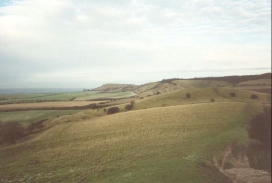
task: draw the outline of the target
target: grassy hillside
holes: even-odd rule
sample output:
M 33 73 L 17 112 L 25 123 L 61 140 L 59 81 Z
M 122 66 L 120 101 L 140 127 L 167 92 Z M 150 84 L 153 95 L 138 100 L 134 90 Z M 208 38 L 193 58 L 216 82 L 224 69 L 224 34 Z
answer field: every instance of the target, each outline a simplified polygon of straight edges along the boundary
M 258 92 L 271 94 L 271 79 L 259 79 L 255 80 L 252 80 L 246 81 L 239 83 L 234 87 L 237 88 L 238 88 L 246 90 L 254 91 Z
M 133 90 L 135 92 L 141 97 L 145 97 L 149 95 L 155 95 L 157 92 L 162 93 L 169 93 L 177 90 L 191 88 L 200 88 L 217 87 L 228 86 L 232 86 L 232 84 L 224 81 L 204 80 L 179 80 L 171 79 L 169 80 L 163 80 L 159 82 L 153 83 L 149 83 L 139 87 Z
M 268 94 L 251 91 L 244 90 L 240 89 L 230 88 L 217 88 L 216 90 L 222 97 L 235 101 L 245 102 L 252 103 L 271 103 L 271 94 Z M 257 95 L 258 97 L 259 98 L 255 100 L 251 99 L 251 95 Z M 232 97 L 231 98 L 230 93 L 235 93 L 236 95 L 236 97 Z
M 105 84 L 101 86 L 94 89 L 92 89 L 92 91 L 107 92 L 121 92 L 128 91 L 132 90 L 137 87 L 137 85 L 127 84 Z
M 261 105 L 233 102 L 231 103 L 214 103 L 176 106 L 133 111 L 106 116 L 78 122 L 62 123 L 42 133 L 32 140 L 8 147 L 0 149 L 0 176 L 2 181 L 12 180 L 16 182 L 20 181 L 27 182 L 94 182 L 98 183 L 113 182 L 150 182 L 170 182 L 205 182 L 209 183 L 220 182 L 226 182 L 225 178 L 212 166 L 211 161 L 212 156 L 224 149 L 225 146 L 234 141 L 240 143 L 247 142 L 246 126 L 249 116 L 261 110 Z
M 251 80 L 238 83 L 237 86 L 250 86 L 263 85 L 267 85 L 271 87 L 271 79 L 258 79 L 256 80 Z
M 241 90 L 233 88 L 224 88 L 218 87 L 220 88 L 192 88 L 180 90 L 173 92 L 149 97 L 145 97 L 144 99 L 136 101 L 134 108 L 135 110 L 139 109 L 143 109 L 155 107 L 160 107 L 176 105 L 192 104 L 199 103 L 211 103 L 211 99 L 215 99 L 215 102 L 233 102 L 233 101 L 237 102 L 260 103 L 271 103 L 271 95 L 255 92 L 245 90 Z M 258 95 L 258 99 L 256 100 L 251 99 L 252 94 Z M 236 97 L 231 97 L 229 94 L 232 93 L 236 93 Z M 186 94 L 190 93 L 191 97 L 187 99 Z

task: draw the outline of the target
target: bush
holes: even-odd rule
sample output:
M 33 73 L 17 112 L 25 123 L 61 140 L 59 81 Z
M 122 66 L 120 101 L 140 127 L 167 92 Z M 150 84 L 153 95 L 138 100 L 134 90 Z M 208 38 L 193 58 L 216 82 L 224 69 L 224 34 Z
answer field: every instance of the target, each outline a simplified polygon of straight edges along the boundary
M 215 102 L 215 99 L 211 98 L 213 99 L 210 99 L 211 102 Z
M 118 112 L 121 110 L 117 107 L 112 107 L 108 109 L 107 114 L 113 114 Z
M 186 98 L 191 98 L 191 94 L 190 93 L 186 93 Z
M 232 163 L 227 162 L 223 165 L 223 169 L 225 170 L 226 169 L 231 169 L 235 167 L 231 164 Z
M 265 144 L 266 145 L 270 147 L 268 147 L 270 150 L 271 144 L 271 106 L 268 107 L 264 106 L 264 112 L 256 115 L 250 119 L 247 131 L 248 131 L 248 135 L 250 139 L 260 141 L 260 142 Z
M 258 99 L 258 96 L 253 94 L 251 95 L 251 99 Z
M 248 135 L 251 140 L 248 146 L 247 154 L 248 160 L 249 158 L 249 163 L 252 168 L 265 170 L 271 172 L 271 106 L 268 107 L 264 106 L 264 112 L 259 114 L 252 117 L 250 121 L 247 129 L 248 133 Z
M 236 94 L 234 93 L 230 93 L 231 98 L 232 97 L 236 97 Z
M 2 143 L 14 143 L 18 140 L 24 137 L 25 135 L 25 130 L 23 126 L 20 123 L 16 122 L 7 122 L 0 125 L 0 138 Z
M 135 101 L 131 100 L 133 101 L 130 101 L 130 105 L 134 106 L 135 105 Z
M 127 111 L 132 109 L 133 107 L 133 105 L 129 104 L 125 106 L 125 110 L 127 110 Z
M 156 95 L 159 95 L 160 93 L 161 92 L 156 92 Z

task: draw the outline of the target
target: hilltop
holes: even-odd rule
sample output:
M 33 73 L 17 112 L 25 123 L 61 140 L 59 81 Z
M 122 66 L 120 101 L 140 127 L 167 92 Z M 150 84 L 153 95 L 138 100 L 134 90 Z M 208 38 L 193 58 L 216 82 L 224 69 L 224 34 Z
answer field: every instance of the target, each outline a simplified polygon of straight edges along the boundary
M 262 92 L 267 93 L 271 93 L 271 73 L 264 73 L 266 74 L 255 75 L 235 76 L 213 77 L 194 78 L 188 79 L 180 79 L 178 78 L 166 79 L 156 82 L 152 82 L 140 85 L 126 84 L 105 84 L 99 87 L 91 90 L 93 91 L 106 92 L 120 92 L 131 91 L 137 94 L 138 96 L 143 97 L 164 93 L 168 93 L 174 91 L 182 89 L 191 88 L 219 87 L 234 87 L 241 88 L 249 90 Z
M 99 87 L 92 89 L 91 91 L 107 92 L 122 92 L 132 90 L 137 87 L 137 85 L 129 84 L 120 84 L 108 83 L 110 84 L 105 84 Z

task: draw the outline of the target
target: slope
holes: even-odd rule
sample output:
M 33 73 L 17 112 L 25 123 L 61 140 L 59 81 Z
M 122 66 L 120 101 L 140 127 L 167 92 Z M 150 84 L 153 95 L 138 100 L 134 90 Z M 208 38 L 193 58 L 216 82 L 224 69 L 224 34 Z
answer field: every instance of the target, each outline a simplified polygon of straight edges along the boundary
M 233 88 L 217 87 L 215 88 L 190 88 L 176 91 L 169 93 L 162 94 L 144 98 L 144 99 L 136 101 L 134 108 L 135 110 L 139 109 L 143 109 L 157 107 L 161 107 L 177 105 L 191 104 L 200 103 L 211 103 L 211 98 L 216 102 L 236 102 L 259 103 L 271 103 L 271 95 L 239 89 Z M 258 99 L 255 100 L 251 99 L 251 95 L 258 95 Z M 235 93 L 237 97 L 231 97 L 229 93 Z M 187 98 L 185 94 L 190 93 L 191 97 Z
M 128 112 L 96 118 L 89 120 L 59 124 L 39 135 L 34 139 L 23 143 L 0 149 L 0 177 L 3 182 L 13 181 L 32 182 L 94 182 L 98 183 L 113 182 L 131 182 L 135 183 L 142 182 L 156 183 L 165 182 L 205 182 L 209 183 L 220 182 L 229 182 L 211 165 L 211 157 L 233 141 L 241 143 L 247 141 L 246 126 L 247 121 L 251 114 L 261 110 L 261 105 L 236 102 L 221 103 L 208 103 L 155 108 Z

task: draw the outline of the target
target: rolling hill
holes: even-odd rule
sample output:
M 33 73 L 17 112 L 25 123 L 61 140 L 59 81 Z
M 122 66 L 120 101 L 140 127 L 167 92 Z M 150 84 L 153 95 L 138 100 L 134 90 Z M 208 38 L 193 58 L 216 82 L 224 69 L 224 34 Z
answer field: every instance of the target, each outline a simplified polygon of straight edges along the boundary
M 230 144 L 246 144 L 249 140 L 247 132 L 248 121 L 252 116 L 263 111 L 263 105 L 271 105 L 271 94 L 262 93 L 254 91 L 246 90 L 241 85 L 255 85 L 265 80 L 249 80 L 240 82 L 234 86 L 230 81 L 208 80 L 190 80 L 170 79 L 138 86 L 116 85 L 105 85 L 94 92 L 96 96 L 108 94 L 115 95 L 136 93 L 139 98 L 129 98 L 113 101 L 107 103 L 122 109 L 119 113 L 108 115 L 105 111 L 110 107 L 80 111 L 64 111 L 60 114 L 56 111 L 24 112 L 0 113 L 0 118 L 13 119 L 25 118 L 24 124 L 27 124 L 35 119 L 43 119 L 49 118 L 44 124 L 46 128 L 42 131 L 31 135 L 15 144 L 0 146 L 0 182 L 84 182 L 105 183 L 109 182 L 132 183 L 151 182 L 158 183 L 168 182 L 213 183 L 231 183 L 231 181 L 214 166 L 214 156 L 219 164 L 223 162 L 223 153 Z M 125 105 L 132 100 L 136 100 L 133 109 L 129 111 L 125 111 Z M 269 79 L 264 81 L 269 87 Z M 78 97 L 89 97 L 82 94 Z M 258 96 L 252 100 L 252 95 Z
M 28 182 L 133 182 L 203 182 L 228 182 L 211 163 L 211 158 L 222 150 L 234 140 L 244 144 L 247 140 L 246 127 L 247 121 L 252 111 L 261 110 L 260 105 L 251 105 L 237 102 L 233 103 L 214 103 L 176 106 L 133 111 L 86 120 L 79 122 L 62 123 L 38 135 L 31 140 L 12 146 L 0 149 L 1 162 L 0 169 L 0 176 L 4 182 L 10 180 Z

